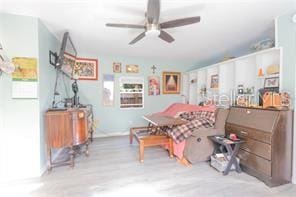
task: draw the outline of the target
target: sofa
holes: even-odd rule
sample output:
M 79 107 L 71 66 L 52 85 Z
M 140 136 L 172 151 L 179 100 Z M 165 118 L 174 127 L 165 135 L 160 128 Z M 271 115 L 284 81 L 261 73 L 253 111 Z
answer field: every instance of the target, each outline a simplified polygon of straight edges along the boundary
M 224 135 L 225 133 L 225 124 L 229 111 L 229 109 L 216 108 L 218 109 L 215 112 L 215 122 L 214 127 L 210 128 L 202 128 L 194 130 L 189 138 L 186 139 L 186 143 L 184 151 L 184 155 L 187 160 L 191 163 L 193 164 L 202 161 L 208 161 L 214 149 L 214 145 L 212 141 L 208 139 L 208 136 L 215 135 Z

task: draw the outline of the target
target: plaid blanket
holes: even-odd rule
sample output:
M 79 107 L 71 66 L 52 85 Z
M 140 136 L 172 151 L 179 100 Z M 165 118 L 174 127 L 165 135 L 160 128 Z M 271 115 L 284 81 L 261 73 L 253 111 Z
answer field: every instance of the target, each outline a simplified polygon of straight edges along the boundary
M 196 112 L 186 112 L 179 115 L 179 118 L 184 119 L 182 120 L 189 121 L 185 124 L 181 125 L 172 127 L 167 129 L 166 132 L 172 137 L 175 142 L 175 143 L 179 143 L 191 136 L 193 130 L 199 128 L 209 128 L 214 126 L 215 120 L 215 114 L 214 112 L 206 111 L 198 111 Z

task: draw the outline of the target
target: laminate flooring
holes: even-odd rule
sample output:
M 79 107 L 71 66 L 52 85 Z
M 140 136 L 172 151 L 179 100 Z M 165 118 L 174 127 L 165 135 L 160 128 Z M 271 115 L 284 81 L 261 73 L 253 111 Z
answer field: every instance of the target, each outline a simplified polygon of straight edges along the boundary
M 225 176 L 210 167 L 208 163 L 202 162 L 187 168 L 180 164 L 174 159 L 169 158 L 167 151 L 159 147 L 151 147 L 145 149 L 145 160 L 142 164 L 138 162 L 138 144 L 129 145 L 127 136 L 119 137 L 96 138 L 90 146 L 90 156 L 79 155 L 75 159 L 75 166 L 73 170 L 68 166 L 54 168 L 50 174 L 45 173 L 42 177 L 34 179 L 12 182 L 0 185 L 0 196 L 19 196 L 23 197 L 27 196 L 40 197 L 79 197 L 101 197 L 129 196 L 146 197 L 174 197 L 172 196 L 189 197 L 207 196 L 216 197 L 228 197 L 236 196 L 243 197 L 296 196 L 296 185 L 289 184 L 274 188 L 270 188 L 260 181 L 255 178 L 244 173 L 238 174 L 231 171 L 229 175 Z M 61 157 L 65 156 L 61 153 Z

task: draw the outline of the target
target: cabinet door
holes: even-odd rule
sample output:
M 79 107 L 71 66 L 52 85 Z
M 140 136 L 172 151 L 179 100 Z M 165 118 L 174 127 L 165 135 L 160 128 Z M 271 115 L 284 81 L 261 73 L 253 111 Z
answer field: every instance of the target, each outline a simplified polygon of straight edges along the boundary
M 72 145 L 72 126 L 71 122 L 72 122 L 70 113 L 66 112 L 47 112 L 46 114 L 46 118 L 47 138 L 47 142 L 49 146 L 53 148 L 57 148 L 68 147 Z
M 275 125 L 279 114 L 277 111 L 265 110 L 254 109 L 242 108 L 231 108 L 227 121 L 229 123 L 230 123 L 246 127 L 268 132 L 272 132 L 273 129 Z
M 88 138 L 88 133 L 87 124 L 86 113 L 82 110 L 77 110 L 70 112 L 72 113 L 73 127 L 73 145 L 77 145 L 82 144 L 86 142 Z

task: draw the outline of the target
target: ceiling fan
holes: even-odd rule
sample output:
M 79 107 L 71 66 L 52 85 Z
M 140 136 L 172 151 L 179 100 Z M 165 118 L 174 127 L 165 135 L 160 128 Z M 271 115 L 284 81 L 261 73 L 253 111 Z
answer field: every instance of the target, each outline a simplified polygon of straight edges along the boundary
M 111 23 L 107 23 L 106 26 L 110 27 L 129 28 L 139 29 L 143 29 L 144 31 L 128 44 L 134 44 L 146 36 L 157 36 L 163 40 L 169 43 L 173 42 L 175 40 L 170 34 L 163 30 L 164 29 L 173 28 L 192 24 L 200 22 L 200 16 L 178 19 L 160 23 L 159 21 L 160 11 L 160 0 L 148 0 L 147 10 L 145 15 L 146 21 L 146 23 L 142 25 L 132 24 Z

